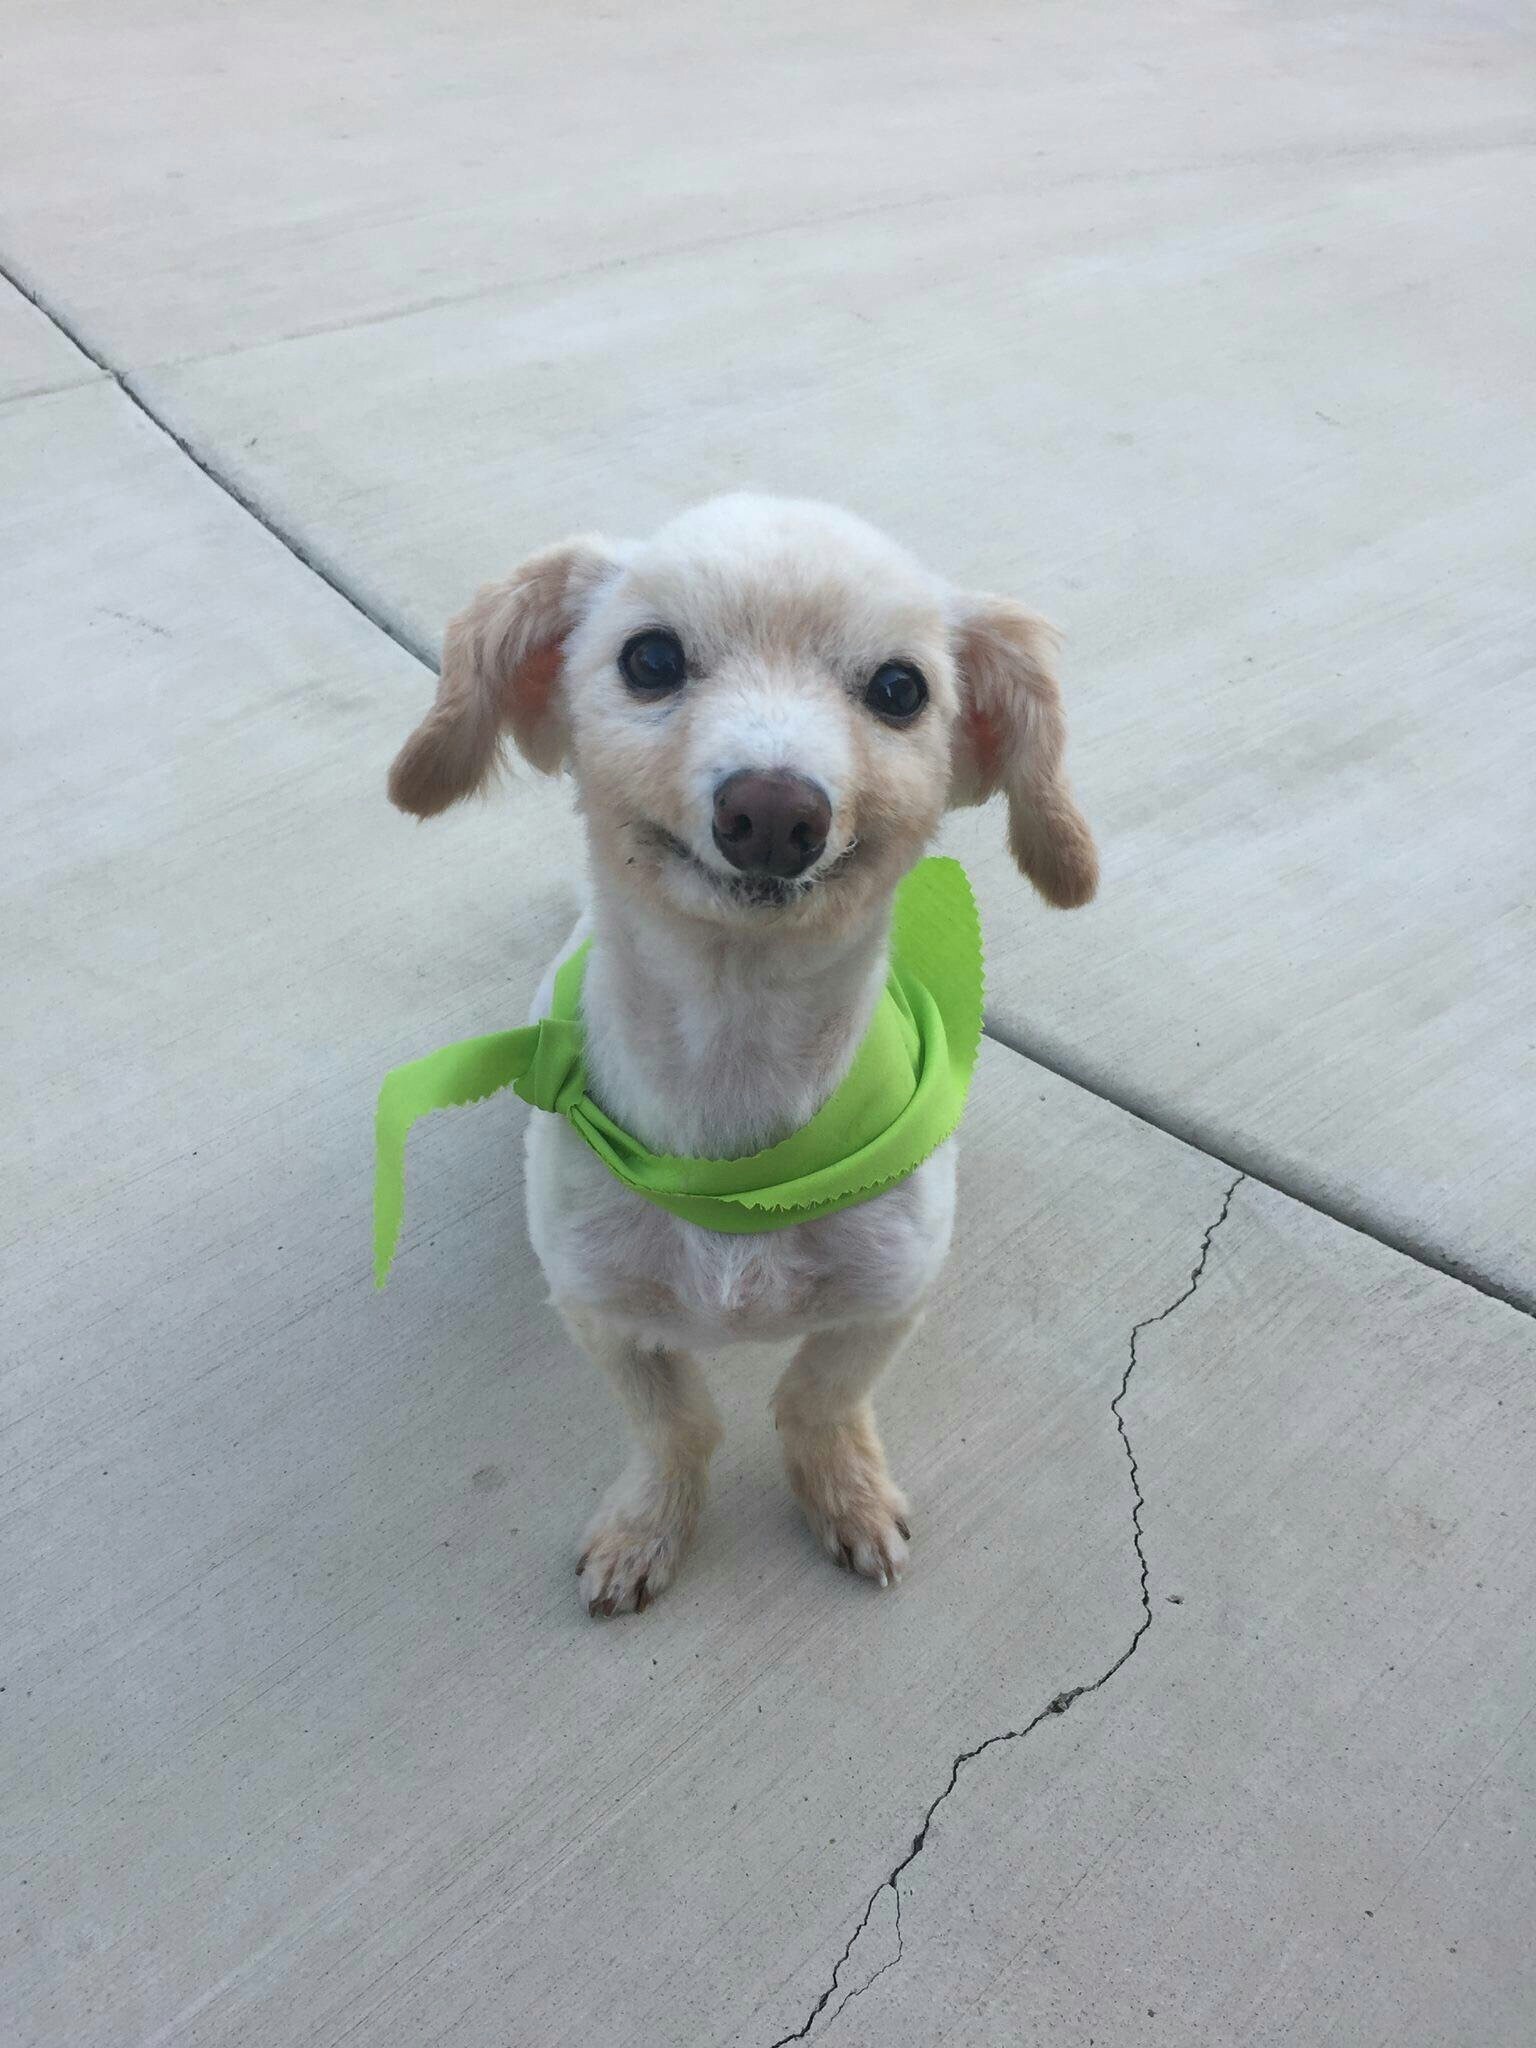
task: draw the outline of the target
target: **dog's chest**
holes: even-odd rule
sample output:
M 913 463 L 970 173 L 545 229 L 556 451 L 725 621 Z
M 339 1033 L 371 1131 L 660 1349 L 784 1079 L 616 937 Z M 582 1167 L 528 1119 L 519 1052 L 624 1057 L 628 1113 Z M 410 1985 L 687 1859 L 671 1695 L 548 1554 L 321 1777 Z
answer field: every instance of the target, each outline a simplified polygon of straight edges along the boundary
M 527 1192 L 530 1233 L 556 1300 L 599 1310 L 681 1343 L 705 1344 L 796 1336 L 813 1327 L 907 1313 L 931 1286 L 948 1248 L 954 1201 L 954 1147 L 947 1145 L 912 1176 L 876 1199 L 818 1221 L 771 1232 L 740 1235 L 710 1231 L 684 1222 L 619 1185 L 564 1120 L 535 1113 L 529 1126 Z

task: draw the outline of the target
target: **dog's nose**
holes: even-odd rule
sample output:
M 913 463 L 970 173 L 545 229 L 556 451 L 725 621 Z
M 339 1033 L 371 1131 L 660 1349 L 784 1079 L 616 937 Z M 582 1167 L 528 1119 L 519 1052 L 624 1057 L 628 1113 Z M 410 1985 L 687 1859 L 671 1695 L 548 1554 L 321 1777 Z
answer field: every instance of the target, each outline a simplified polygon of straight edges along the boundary
M 788 879 L 800 875 L 822 854 L 831 822 L 831 804 L 825 792 L 808 778 L 785 771 L 740 771 L 721 781 L 714 794 L 713 841 L 728 861 L 742 873 Z

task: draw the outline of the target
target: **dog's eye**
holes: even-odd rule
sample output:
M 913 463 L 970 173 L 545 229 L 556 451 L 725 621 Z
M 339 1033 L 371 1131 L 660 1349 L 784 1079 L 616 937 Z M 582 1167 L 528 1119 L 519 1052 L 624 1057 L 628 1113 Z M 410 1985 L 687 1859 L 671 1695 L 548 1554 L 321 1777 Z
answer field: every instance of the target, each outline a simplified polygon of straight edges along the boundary
M 669 693 L 681 687 L 686 677 L 686 659 L 682 645 L 674 634 L 660 629 L 652 629 L 631 637 L 622 648 L 618 661 L 620 670 L 630 688 L 638 694 L 653 697 Z
M 903 725 L 914 719 L 927 701 L 928 689 L 924 676 L 914 665 L 901 661 L 884 663 L 874 674 L 867 686 L 864 697 L 865 704 L 886 722 Z

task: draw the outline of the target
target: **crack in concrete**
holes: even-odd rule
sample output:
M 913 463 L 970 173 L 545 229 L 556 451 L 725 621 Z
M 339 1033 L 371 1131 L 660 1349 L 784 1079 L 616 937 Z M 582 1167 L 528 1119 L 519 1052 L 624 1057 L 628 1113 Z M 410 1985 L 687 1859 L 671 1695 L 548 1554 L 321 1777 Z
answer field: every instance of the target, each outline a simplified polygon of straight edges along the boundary
M 1143 1332 L 1167 1320 L 1196 1294 L 1207 1265 L 1213 1239 L 1226 1221 L 1237 1190 L 1249 1176 L 1239 1171 L 1227 1188 L 1218 1214 L 1205 1230 L 1187 1286 L 1163 1310 L 1134 1324 L 1129 1335 L 1127 1363 L 1110 1408 L 1126 1455 L 1132 1491 L 1132 1542 L 1139 1569 L 1138 1590 L 1141 1614 L 1127 1645 L 1100 1676 L 1057 1694 L 1022 1726 L 993 1734 L 954 1758 L 946 1784 L 929 1806 L 909 1850 L 870 1895 L 862 1915 L 833 1970 L 830 1980 L 800 2027 L 775 2039 L 770 2048 L 791 2048 L 791 2044 L 805 2041 L 840 1987 L 841 1974 L 884 1893 L 889 1889 L 895 1902 L 896 1951 L 863 1984 L 850 1988 L 829 2017 L 828 2026 L 903 1957 L 900 1880 L 925 1849 L 935 1816 L 954 1791 L 964 1768 L 994 1747 L 1024 1740 L 1048 1718 L 1066 1713 L 1077 1701 L 1101 1690 L 1128 1664 L 1154 1621 L 1142 1520 L 1145 1504 L 1139 1476 L 1139 1465 L 1124 1419 L 1123 1404 L 1139 1361 L 1139 1341 Z
M 892 1889 L 895 1902 L 895 1920 L 896 1950 L 872 1975 L 863 1985 L 851 1988 L 829 2018 L 827 2023 L 829 2027 L 853 2000 L 868 1991 L 879 1978 L 901 1961 L 904 1953 L 904 1944 L 901 1928 L 901 1894 L 899 1886 L 892 1885 Z M 878 1890 L 874 1898 L 881 1896 Z

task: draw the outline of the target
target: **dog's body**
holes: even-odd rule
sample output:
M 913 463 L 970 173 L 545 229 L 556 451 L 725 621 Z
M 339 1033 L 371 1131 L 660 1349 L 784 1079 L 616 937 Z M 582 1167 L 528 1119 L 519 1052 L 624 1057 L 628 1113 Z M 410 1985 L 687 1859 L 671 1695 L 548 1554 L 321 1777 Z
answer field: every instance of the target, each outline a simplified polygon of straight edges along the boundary
M 1049 901 L 1085 902 L 1097 877 L 1092 841 L 1061 776 L 1062 726 L 1043 627 L 1014 605 L 954 593 L 861 523 L 823 507 L 738 497 L 703 506 L 644 546 L 575 541 L 531 560 L 450 626 L 437 705 L 394 764 L 390 793 L 405 808 L 427 816 L 485 782 L 507 730 L 537 767 L 574 772 L 591 852 L 593 906 L 566 950 L 591 937 L 582 1000 L 589 1091 L 618 1122 L 656 1152 L 725 1159 L 767 1148 L 806 1123 L 846 1075 L 885 981 L 892 897 L 949 806 L 1007 791 L 1015 856 Z M 578 1341 L 612 1374 L 636 1434 L 635 1454 L 588 1527 L 580 1564 L 581 1595 L 594 1614 L 642 1607 L 671 1580 L 694 1527 L 719 1426 L 693 1352 L 741 1339 L 802 1339 L 773 1399 L 792 1486 L 828 1552 L 884 1585 L 906 1563 L 906 1505 L 886 1472 L 868 1391 L 913 1327 L 948 1249 L 954 1210 L 953 1142 L 880 1196 L 809 1223 L 736 1236 L 680 1220 L 617 1182 L 564 1119 L 535 1113 L 528 1130 L 528 1227 L 555 1299 Z M 532 1009 L 547 1012 L 554 966 Z
M 736 1341 L 790 1339 L 816 1328 L 915 1311 L 943 1263 L 955 1203 L 953 1142 L 885 1194 L 829 1217 L 775 1231 L 736 1235 L 692 1225 L 623 1188 L 563 1119 L 537 1115 L 527 1127 L 529 1232 L 557 1302 L 623 1323 L 637 1342 L 707 1350 Z M 599 938 L 592 951 L 582 999 L 591 1088 L 617 1120 L 654 1149 L 704 1157 L 735 1157 L 755 1150 L 805 1123 L 842 1079 L 884 980 L 884 949 L 817 979 L 822 1017 L 784 1018 L 786 994 L 775 951 L 737 949 L 733 987 L 723 989 L 690 954 L 647 954 L 653 968 L 636 989 Z M 697 1008 L 698 1035 L 666 1027 L 667 1000 L 713 979 L 716 999 Z M 533 1005 L 533 1019 L 548 1014 L 553 968 Z M 560 958 L 589 935 L 585 918 Z M 810 1057 L 819 1036 L 826 1049 L 819 1072 Z

